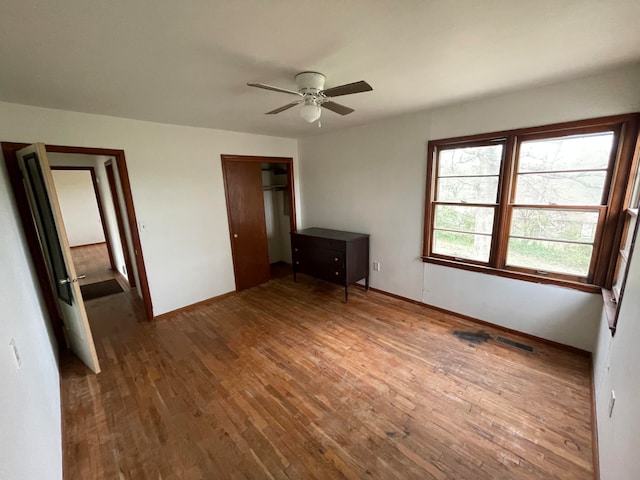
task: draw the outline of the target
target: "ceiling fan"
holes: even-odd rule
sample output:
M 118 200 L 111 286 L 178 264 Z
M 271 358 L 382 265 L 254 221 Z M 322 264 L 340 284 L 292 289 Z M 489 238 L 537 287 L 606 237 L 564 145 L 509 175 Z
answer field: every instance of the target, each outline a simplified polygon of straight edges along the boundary
M 295 95 L 300 98 L 293 102 L 266 113 L 270 115 L 280 113 L 302 103 L 299 114 L 306 122 L 313 123 L 321 117 L 321 107 L 342 115 L 346 115 L 351 113 L 355 110 L 333 101 L 334 97 L 370 91 L 374 90 L 366 81 L 360 81 L 324 89 L 325 75 L 317 72 L 306 71 L 295 75 L 298 91 L 272 86 L 260 83 L 247 83 L 248 86 Z

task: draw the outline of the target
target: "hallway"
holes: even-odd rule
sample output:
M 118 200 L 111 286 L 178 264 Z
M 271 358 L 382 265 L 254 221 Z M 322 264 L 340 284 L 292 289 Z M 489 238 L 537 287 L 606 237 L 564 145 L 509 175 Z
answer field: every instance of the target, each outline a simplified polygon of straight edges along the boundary
M 121 286 L 125 291 L 130 289 L 127 282 L 123 280 L 118 273 L 111 270 L 106 243 L 95 244 L 73 247 L 71 249 L 72 257 L 77 275 L 86 275 L 86 278 L 79 280 L 80 286 L 111 279 L 116 279 Z

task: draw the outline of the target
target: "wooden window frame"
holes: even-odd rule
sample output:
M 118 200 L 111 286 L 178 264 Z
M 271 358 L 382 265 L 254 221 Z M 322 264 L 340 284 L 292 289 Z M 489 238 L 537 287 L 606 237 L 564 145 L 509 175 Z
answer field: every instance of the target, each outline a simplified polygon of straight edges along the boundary
M 492 232 L 495 232 L 500 210 L 500 205 L 498 199 L 501 194 L 500 190 L 501 186 L 502 166 L 505 162 L 506 143 L 504 138 L 481 140 L 476 140 L 464 143 L 464 147 L 485 147 L 499 145 L 503 145 L 501 163 L 501 167 L 497 175 L 498 177 L 497 197 L 495 203 L 459 203 L 447 201 L 438 201 L 434 199 L 438 190 L 438 182 L 439 178 L 436 172 L 438 171 L 439 158 L 436 154 L 433 159 L 434 164 L 433 169 L 433 197 L 428 208 L 430 208 L 429 217 L 430 222 L 429 227 L 432 233 L 435 229 L 435 209 L 439 205 L 463 206 L 467 207 L 494 208 L 494 215 Z M 467 264 L 479 266 L 484 266 L 491 263 L 491 254 L 494 250 L 494 245 L 495 239 L 493 233 L 492 234 L 489 262 L 483 262 L 470 259 L 458 260 L 454 257 L 436 253 L 430 251 L 432 258 L 444 261 L 450 260 L 461 261 Z M 450 144 L 438 149 L 437 152 L 454 149 L 460 145 L 454 144 Z M 434 245 L 430 245 L 431 249 Z
M 618 248 L 614 253 L 615 259 L 612 263 L 612 284 L 610 288 L 603 288 L 602 292 L 604 300 L 604 309 L 611 333 L 615 335 L 621 307 L 626 287 L 626 283 L 632 258 L 640 227 L 639 209 L 640 205 L 640 137 L 636 144 L 634 159 L 630 173 L 630 184 L 624 200 L 625 210 L 620 220 L 621 238 Z M 617 283 L 618 291 L 613 288 Z
M 640 113 L 633 113 L 519 129 L 429 141 L 428 146 L 423 246 L 422 258 L 424 262 L 539 283 L 559 285 L 593 293 L 600 292 L 601 288 L 611 288 L 615 271 L 618 249 L 621 242 L 624 228 L 625 206 L 631 196 L 632 180 L 631 173 L 640 124 Z M 614 131 L 613 147 L 604 186 L 601 206 L 554 206 L 560 210 L 574 209 L 599 211 L 599 216 L 589 274 L 586 278 L 567 274 L 538 274 L 535 270 L 505 265 L 513 209 L 524 206 L 511 202 L 514 198 L 520 145 L 525 141 L 581 135 L 607 131 Z M 438 153 L 445 149 L 491 145 L 503 143 L 503 156 L 499 176 L 497 198 L 489 262 L 480 262 L 433 253 L 432 239 L 435 216 Z M 555 208 L 552 206 L 536 205 L 532 208 Z

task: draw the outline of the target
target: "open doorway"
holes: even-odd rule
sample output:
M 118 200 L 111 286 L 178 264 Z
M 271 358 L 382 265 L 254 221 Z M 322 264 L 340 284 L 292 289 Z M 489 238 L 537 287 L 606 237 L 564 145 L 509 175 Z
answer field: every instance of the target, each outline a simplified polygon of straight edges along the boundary
M 71 208 L 70 219 L 63 219 L 64 223 L 71 222 L 73 217 L 78 217 L 78 240 L 71 240 L 73 263 L 79 263 L 77 280 L 81 288 L 104 281 L 115 280 L 121 291 L 130 292 L 132 301 L 128 306 L 138 304 L 136 318 L 152 320 L 153 313 L 148 285 L 123 150 L 118 150 L 55 146 L 46 145 L 46 155 L 51 158 L 51 177 L 57 176 L 59 181 L 52 180 L 57 189 L 67 183 L 81 182 L 83 174 L 86 183 L 78 190 L 72 191 L 68 204 L 80 201 L 94 204 L 87 209 Z M 61 345 L 65 344 L 62 320 L 50 276 L 50 269 L 44 255 L 37 228 L 33 219 L 16 153 L 27 144 L 3 143 L 2 148 L 13 191 L 21 218 L 23 227 L 42 293 L 53 328 Z M 93 193 L 93 203 L 85 195 L 84 200 L 73 196 L 83 190 Z M 76 179 L 65 178 L 65 173 L 75 172 Z M 121 217 L 119 222 L 114 212 L 119 208 Z M 82 225 L 82 219 L 87 222 L 94 225 Z M 98 298 L 105 297 L 98 291 Z M 65 224 L 66 230 L 72 231 L 69 227 Z M 92 309 L 87 309 L 90 317 Z M 64 199 L 58 203 L 64 204 Z
M 120 243 L 113 245 L 110 225 L 113 229 L 114 222 L 111 205 L 103 200 L 94 166 L 76 166 L 72 155 L 57 154 L 49 154 L 52 175 L 76 271 L 82 277 L 79 281 L 84 301 L 110 294 L 108 289 L 96 288 L 97 284 L 104 283 L 115 279 L 117 288 L 110 291 L 123 291 L 129 288 L 128 279 L 118 271 L 115 255 L 121 258 L 123 249 Z M 105 204 L 110 207 L 107 214 Z
M 84 301 L 87 301 L 127 291 L 136 285 L 135 278 L 136 271 L 130 260 L 131 245 L 127 238 L 113 166 L 112 157 L 79 154 L 49 153 L 48 156 L 73 259 L 77 273 L 81 275 L 80 284 Z
M 222 155 L 222 163 L 235 277 L 237 290 L 241 290 L 265 283 L 271 279 L 291 273 L 291 261 L 290 232 L 296 232 L 296 215 L 293 176 L 293 158 Z

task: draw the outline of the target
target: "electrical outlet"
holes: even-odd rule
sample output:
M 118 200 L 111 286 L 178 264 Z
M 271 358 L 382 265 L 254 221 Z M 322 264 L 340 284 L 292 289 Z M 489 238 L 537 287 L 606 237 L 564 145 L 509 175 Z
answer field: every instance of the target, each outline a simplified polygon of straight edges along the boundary
M 609 404 L 609 418 L 611 418 L 613 413 L 613 411 L 615 404 L 616 399 L 615 392 L 614 390 L 611 390 L 611 394 Z
M 381 269 L 381 267 L 380 262 L 375 262 L 374 260 L 373 265 L 373 270 L 376 271 L 380 271 Z
M 11 348 L 16 366 L 19 370 L 21 367 L 21 360 L 20 355 L 18 351 L 15 339 L 12 338 L 9 344 L 10 348 Z

